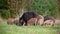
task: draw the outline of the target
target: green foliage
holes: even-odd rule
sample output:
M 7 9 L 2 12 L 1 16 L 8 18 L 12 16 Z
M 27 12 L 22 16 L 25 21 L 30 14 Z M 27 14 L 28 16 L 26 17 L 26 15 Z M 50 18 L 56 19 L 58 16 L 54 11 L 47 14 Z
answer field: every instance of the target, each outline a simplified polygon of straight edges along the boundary
M 58 16 L 57 15 L 58 10 L 57 12 L 58 9 L 56 4 L 56 0 L 34 0 L 31 5 L 30 8 L 29 6 L 27 10 L 30 11 L 35 11 L 39 14 L 41 15 L 45 15 L 46 16 L 47 15 L 56 17 L 54 16 Z
M 10 17 L 10 13 L 8 9 L 9 8 L 8 5 L 8 0 L 0 0 L 0 13 L 3 18 L 9 18 Z
M 7 9 L 8 7 L 7 8 L 8 2 L 7 1 L 9 0 L 0 0 L 0 9 Z
M 9 18 L 15 18 L 17 16 L 15 12 L 10 10 L 2 9 L 0 9 L 0 13 L 2 17 L 6 19 Z
M 10 17 L 13 18 L 14 18 L 18 15 L 15 13 L 18 13 L 13 10 L 10 10 Z
M 11 4 L 9 4 L 9 1 L 11 2 L 11 0 L 0 0 L 0 13 L 3 18 L 16 17 L 14 15 L 16 15 L 17 12 L 15 12 L 15 9 L 12 8 L 10 7 L 11 6 Z M 8 6 L 9 5 L 9 6 Z
M 0 8 L 0 13 L 3 18 L 9 18 L 10 16 L 10 14 L 9 10 L 1 9 Z
M 8 17 L 14 17 L 20 13 L 22 13 L 22 10 L 34 11 L 35 12 L 36 11 L 37 13 L 41 15 L 44 15 L 45 17 L 47 15 L 56 17 L 58 13 L 58 8 L 57 8 L 56 0 L 17 0 L 18 1 L 18 5 L 17 2 L 15 2 L 15 0 L 12 1 L 10 0 L 0 0 L 0 12 L 3 18 L 4 17 L 4 18 L 8 18 Z M 14 2 L 16 3 L 16 7 L 14 7 L 15 5 L 14 5 Z M 11 4 L 13 7 L 11 7 Z M 14 1 L 14 2 L 13 1 Z M 12 3 L 11 2 L 12 2 Z M 9 6 L 8 5 L 9 5 Z M 17 8 L 17 9 L 16 9 Z

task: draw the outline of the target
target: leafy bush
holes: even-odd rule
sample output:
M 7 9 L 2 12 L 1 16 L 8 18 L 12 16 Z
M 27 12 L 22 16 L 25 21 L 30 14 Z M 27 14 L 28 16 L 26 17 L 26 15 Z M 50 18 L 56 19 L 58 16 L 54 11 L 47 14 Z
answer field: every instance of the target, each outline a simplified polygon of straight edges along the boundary
M 0 9 L 0 13 L 3 18 L 9 18 L 10 17 L 10 13 L 9 10 L 4 9 Z
M 9 0 L 0 0 L 0 9 L 7 9 L 8 7 L 8 2 L 7 1 Z
M 46 16 L 47 15 L 56 17 L 57 15 L 58 10 L 56 2 L 56 0 L 34 0 L 30 6 L 30 7 L 27 8 L 28 11 L 36 11 L 38 14 Z

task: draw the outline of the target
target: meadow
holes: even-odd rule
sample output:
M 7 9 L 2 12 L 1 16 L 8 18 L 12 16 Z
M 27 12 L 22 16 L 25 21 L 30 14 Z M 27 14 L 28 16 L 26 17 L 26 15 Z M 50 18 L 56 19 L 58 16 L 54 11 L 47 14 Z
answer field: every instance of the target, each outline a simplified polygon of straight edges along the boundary
M 54 27 L 48 26 L 19 26 L 13 25 L 9 25 L 5 22 L 0 22 L 0 34 L 60 34 L 60 25 L 55 25 Z

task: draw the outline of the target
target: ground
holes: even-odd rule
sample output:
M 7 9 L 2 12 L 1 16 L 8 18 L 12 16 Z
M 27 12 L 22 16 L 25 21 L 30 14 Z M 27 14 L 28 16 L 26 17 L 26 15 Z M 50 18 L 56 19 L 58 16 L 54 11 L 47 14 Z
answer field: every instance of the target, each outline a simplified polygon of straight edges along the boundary
M 9 25 L 5 22 L 0 22 L 0 34 L 60 34 L 60 25 L 55 25 L 54 27 L 48 26 L 19 26 L 13 25 Z

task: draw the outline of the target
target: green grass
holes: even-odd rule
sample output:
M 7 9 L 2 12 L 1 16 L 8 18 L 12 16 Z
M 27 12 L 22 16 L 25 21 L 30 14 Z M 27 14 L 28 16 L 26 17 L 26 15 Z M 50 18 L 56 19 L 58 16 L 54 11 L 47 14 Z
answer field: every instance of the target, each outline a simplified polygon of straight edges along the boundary
M 60 25 L 55 25 L 54 27 L 42 26 L 44 27 L 40 26 L 19 26 L 13 25 L 9 25 L 5 22 L 0 22 L 0 34 L 60 34 Z

